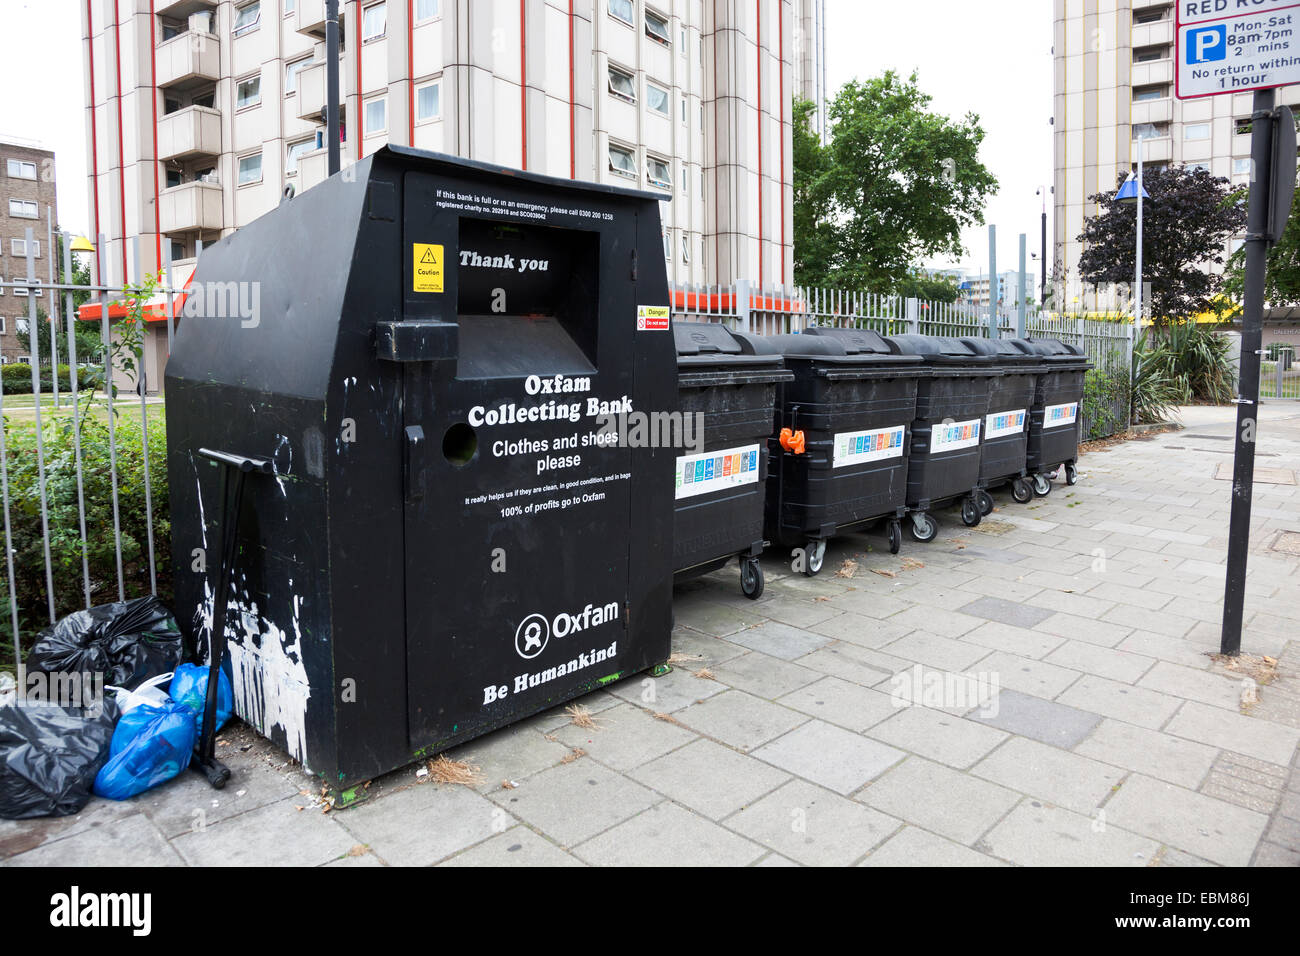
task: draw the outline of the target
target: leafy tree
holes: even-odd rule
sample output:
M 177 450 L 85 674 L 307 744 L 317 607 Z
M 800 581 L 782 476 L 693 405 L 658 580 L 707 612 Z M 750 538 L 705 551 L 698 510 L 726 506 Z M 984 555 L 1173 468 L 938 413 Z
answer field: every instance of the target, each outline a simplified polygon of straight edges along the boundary
M 877 78 L 846 83 L 830 104 L 831 142 L 821 148 L 805 127 L 793 152 L 796 165 L 796 231 L 796 278 L 803 284 L 831 284 L 879 292 L 892 291 L 905 280 L 914 263 L 927 257 L 962 255 L 961 229 L 983 222 L 983 205 L 998 186 L 993 174 L 979 162 L 978 151 L 985 134 L 975 113 L 956 121 L 928 110 L 932 98 L 919 89 L 916 72 L 906 79 L 889 70 Z M 808 246 L 798 252 L 801 240 Z
M 1144 185 L 1151 198 L 1144 203 L 1143 282 L 1151 289 L 1146 297 L 1152 315 L 1161 324 L 1209 309 L 1224 280 L 1206 267 L 1224 264 L 1226 240 L 1246 227 L 1245 206 L 1230 199 L 1229 181 L 1198 167 L 1172 165 L 1164 168 L 1153 167 L 1144 174 Z M 1079 240 L 1086 245 L 1078 266 L 1082 280 L 1093 285 L 1133 283 L 1136 243 L 1136 206 L 1118 202 L 1113 191 L 1089 197 L 1100 208 L 1097 214 L 1087 219 Z
M 806 286 L 824 286 L 829 284 L 828 267 L 834 257 L 836 238 L 830 212 L 829 178 L 830 154 L 812 128 L 811 120 L 817 106 L 811 101 L 796 99 L 793 108 L 792 149 L 794 170 L 793 189 L 794 268 L 796 282 Z
M 925 301 L 943 303 L 954 303 L 959 295 L 958 285 L 951 277 L 929 274 L 919 269 L 913 269 L 897 287 L 897 293 L 906 298 L 915 298 Z
M 1281 240 L 1268 251 L 1265 287 L 1265 300 L 1271 307 L 1300 306 L 1300 190 L 1292 202 L 1291 214 Z M 1244 304 L 1246 250 L 1244 246 L 1229 257 L 1223 290 L 1224 294 L 1231 303 L 1230 314 L 1238 314 Z M 1244 204 L 1248 191 L 1244 188 L 1237 191 L 1235 197 Z

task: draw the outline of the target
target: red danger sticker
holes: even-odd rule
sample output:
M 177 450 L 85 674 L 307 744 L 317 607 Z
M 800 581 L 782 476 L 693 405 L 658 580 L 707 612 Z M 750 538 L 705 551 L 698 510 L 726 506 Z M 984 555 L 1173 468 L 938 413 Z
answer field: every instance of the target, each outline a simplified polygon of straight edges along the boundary
M 670 327 L 670 309 L 666 306 L 643 306 L 638 306 L 637 321 L 637 331 L 667 331 Z

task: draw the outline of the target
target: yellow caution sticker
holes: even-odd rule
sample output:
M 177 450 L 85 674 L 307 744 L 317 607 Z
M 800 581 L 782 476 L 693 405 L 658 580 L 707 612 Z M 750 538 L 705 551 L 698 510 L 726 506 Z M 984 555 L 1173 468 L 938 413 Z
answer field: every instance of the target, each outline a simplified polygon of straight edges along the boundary
M 424 293 L 442 293 L 444 289 L 444 246 L 440 244 L 413 243 L 413 291 Z
M 660 331 L 668 330 L 670 326 L 670 308 L 666 306 L 654 306 L 638 305 L 637 328 L 640 332 L 653 330 Z

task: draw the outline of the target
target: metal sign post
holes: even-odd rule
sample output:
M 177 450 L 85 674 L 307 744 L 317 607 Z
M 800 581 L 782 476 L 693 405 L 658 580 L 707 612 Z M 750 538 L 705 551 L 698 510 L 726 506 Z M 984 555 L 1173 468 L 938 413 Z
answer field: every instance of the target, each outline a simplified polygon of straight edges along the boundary
M 1275 109 L 1277 87 L 1300 82 L 1300 1 L 1286 0 L 1182 0 L 1177 5 L 1177 53 L 1176 97 L 1186 99 L 1254 91 L 1252 118 L 1252 166 L 1246 242 L 1246 266 L 1237 423 L 1225 594 L 1220 653 L 1236 656 L 1240 653 L 1251 517 L 1260 378 L 1262 326 L 1268 248 L 1280 239 L 1290 210 L 1296 167 L 1295 124 L 1289 108 Z

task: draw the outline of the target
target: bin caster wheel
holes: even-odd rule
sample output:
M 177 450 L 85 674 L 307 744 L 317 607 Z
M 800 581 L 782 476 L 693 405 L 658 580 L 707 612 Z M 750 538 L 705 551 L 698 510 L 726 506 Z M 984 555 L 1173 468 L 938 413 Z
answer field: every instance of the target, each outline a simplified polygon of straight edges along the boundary
M 1029 503 L 1034 496 L 1034 491 L 1033 486 L 1029 479 L 1022 477 L 1015 480 L 1012 484 L 1012 492 L 1014 500 L 1021 504 Z
M 936 522 L 929 514 L 920 513 L 912 516 L 911 533 L 914 539 L 923 543 L 932 541 L 937 535 L 938 527 Z
M 805 565 L 804 572 L 805 576 L 812 577 L 820 573 L 823 567 L 826 545 L 824 538 L 816 541 L 809 541 L 805 548 Z
M 888 541 L 890 553 L 895 555 L 900 552 L 902 543 L 902 533 L 900 523 L 896 520 L 889 522 L 888 531 Z
M 1052 485 L 1050 478 L 1043 474 L 1036 474 L 1033 478 L 1033 490 L 1036 495 L 1040 497 L 1044 497 L 1051 493 Z
M 991 495 L 986 490 L 980 489 L 976 495 L 978 502 L 980 512 L 982 516 L 988 516 L 993 512 L 995 503 Z
M 969 527 L 975 527 L 979 525 L 982 519 L 980 504 L 974 495 L 966 497 L 962 502 L 961 511 L 962 520 L 965 525 Z
M 1069 463 L 1065 465 L 1066 483 L 1069 487 L 1077 484 L 1078 474 L 1076 465 Z
M 752 600 L 757 600 L 764 593 L 764 577 L 758 558 L 750 558 L 741 560 L 741 589 L 744 596 Z

